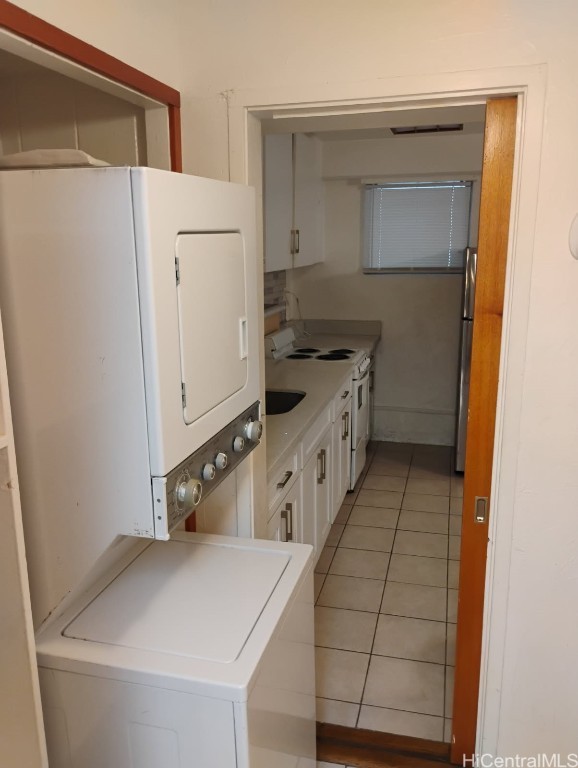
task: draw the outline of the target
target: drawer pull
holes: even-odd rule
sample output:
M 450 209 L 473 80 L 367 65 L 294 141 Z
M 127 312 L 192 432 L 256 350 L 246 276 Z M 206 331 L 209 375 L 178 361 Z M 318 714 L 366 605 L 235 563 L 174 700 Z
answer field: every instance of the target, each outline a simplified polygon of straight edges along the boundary
M 342 394 L 341 399 L 346 399 L 349 394 L 349 390 L 347 390 Z
M 285 512 L 287 521 L 286 530 L 287 537 L 287 541 L 293 541 L 293 504 L 288 502 L 285 508 Z
M 277 489 L 280 490 L 284 488 L 289 481 L 293 474 L 293 472 L 291 471 L 286 471 L 284 474 L 283 479 L 279 482 L 277 484 Z

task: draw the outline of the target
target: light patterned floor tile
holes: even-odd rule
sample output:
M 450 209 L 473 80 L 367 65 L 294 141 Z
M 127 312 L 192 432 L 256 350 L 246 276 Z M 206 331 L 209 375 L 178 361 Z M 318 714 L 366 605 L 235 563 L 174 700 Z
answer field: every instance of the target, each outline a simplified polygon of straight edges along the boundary
M 460 560 L 461 536 L 450 535 L 449 540 L 449 545 L 448 556 L 450 560 Z
M 450 514 L 455 515 L 462 515 L 463 507 L 463 498 L 459 497 L 453 497 L 453 495 L 450 499 Z
M 402 509 L 417 511 L 438 513 L 443 514 L 447 514 L 449 509 L 449 497 L 424 494 L 408 493 L 406 491 L 402 503 Z
M 362 695 L 369 659 L 369 654 L 365 654 L 347 651 L 324 648 L 316 648 L 316 693 L 321 698 L 332 699 L 355 703 L 359 703 Z
M 387 577 L 388 581 L 392 581 L 443 587 L 447 586 L 447 565 L 445 561 L 441 559 L 394 554 L 392 554 L 390 566 Z
M 373 613 L 318 606 L 315 611 L 315 642 L 316 646 L 368 653 L 371 651 L 378 614 Z
M 379 655 L 445 664 L 446 642 L 446 623 L 442 622 L 388 615 L 381 614 L 379 618 L 372 652 Z
M 317 721 L 350 727 L 356 726 L 360 705 L 352 703 L 320 698 L 316 698 L 316 717 Z
M 325 574 L 314 573 L 314 601 L 316 602 L 321 592 L 325 579 Z
M 381 609 L 381 613 L 440 621 L 446 621 L 446 612 L 447 590 L 442 587 L 428 586 L 387 581 L 385 588 Z
M 449 666 L 455 666 L 456 633 L 457 625 L 449 623 L 447 625 L 447 635 L 446 658 L 446 664 Z
M 453 515 L 449 515 L 449 531 L 450 535 L 461 536 L 462 524 L 462 520 L 461 516 Z
M 456 497 L 463 497 L 463 476 L 457 475 L 453 475 L 451 478 L 451 491 L 450 495 Z
M 371 730 L 439 741 L 443 739 L 443 727 L 444 721 L 442 717 L 419 714 L 386 708 L 362 705 L 360 713 L 358 727 Z
M 342 535 L 345 528 L 345 525 L 337 523 L 334 523 L 331 527 L 329 534 L 326 541 L 326 546 L 330 546 L 337 547 Z
M 459 561 L 454 561 L 450 560 L 448 563 L 448 587 L 452 589 L 457 589 L 459 585 L 459 573 L 460 565 Z
M 334 524 L 340 524 L 344 525 L 347 524 L 353 506 L 348 504 L 343 503 L 339 511 L 334 520 Z
M 452 737 L 452 719 L 444 719 L 444 737 L 443 741 L 446 743 L 451 743 Z
M 448 535 L 408 531 L 402 531 L 398 530 L 396 533 L 393 552 L 398 554 L 447 559 L 448 553 Z
M 372 655 L 363 698 L 363 704 L 439 716 L 443 716 L 444 700 L 444 667 L 441 665 Z
M 453 713 L 454 678 L 454 667 L 446 667 L 445 694 L 445 718 L 451 718 Z
M 362 611 L 379 612 L 384 585 L 384 581 L 372 579 L 333 575 L 329 574 L 326 578 L 320 595 L 318 599 L 318 604 L 324 606 Z M 445 617 L 445 590 L 444 592 L 444 619 Z
M 364 489 L 402 492 L 404 491 L 406 482 L 405 478 L 401 477 L 373 474 L 367 474 L 361 487 Z
M 315 569 L 315 573 L 327 573 L 328 570 L 331 563 L 336 550 L 336 547 L 330 547 L 326 546 L 322 551 L 318 559 Z
M 329 572 L 332 574 L 373 579 L 385 579 L 389 562 L 389 553 L 346 548 L 340 547 L 335 554 Z
M 450 477 L 444 477 L 422 479 L 409 477 L 406 487 L 406 492 L 428 495 L 433 495 L 450 496 Z
M 399 510 L 376 507 L 365 507 L 356 504 L 352 509 L 348 522 L 351 525 L 388 528 L 395 529 L 399 516 Z
M 356 503 L 363 506 L 382 507 L 384 508 L 399 509 L 401 506 L 403 494 L 398 492 L 390 491 L 366 490 L 362 489 L 359 493 L 357 498 Z
M 425 512 L 406 510 L 401 510 L 398 525 L 398 530 L 447 534 L 448 530 L 449 515 L 437 514 L 433 512 Z M 459 517 L 454 519 L 459 521 Z
M 380 456 L 376 456 L 371 463 L 369 467 L 368 474 L 375 475 L 380 475 L 395 476 L 405 478 L 408 476 L 409 470 L 409 460 L 382 457 Z
M 447 617 L 447 621 L 451 623 L 457 623 L 458 601 L 458 595 L 459 593 L 457 589 L 448 589 L 448 600 Z
M 347 524 L 340 541 L 340 547 L 348 548 L 390 552 L 392 547 L 394 536 L 394 531 L 389 528 L 361 526 Z

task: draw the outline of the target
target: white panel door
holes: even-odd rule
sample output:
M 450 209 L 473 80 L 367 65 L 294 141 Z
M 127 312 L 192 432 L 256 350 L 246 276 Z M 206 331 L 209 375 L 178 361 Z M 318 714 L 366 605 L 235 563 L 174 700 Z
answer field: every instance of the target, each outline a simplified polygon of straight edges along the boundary
M 177 237 L 176 250 L 178 277 L 177 287 L 181 362 L 183 389 L 183 410 L 185 423 L 189 424 L 209 412 L 244 387 L 247 381 L 247 328 L 245 284 L 245 257 L 242 237 L 238 232 L 226 233 L 207 233 L 181 234 Z M 219 304 L 207 308 L 206 297 L 219 297 Z
M 309 265 L 323 261 L 324 257 L 323 231 L 324 227 L 324 216 L 321 143 L 317 138 L 295 133 L 294 197 L 294 227 L 297 232 L 296 251 L 294 255 L 293 267 L 299 267 Z

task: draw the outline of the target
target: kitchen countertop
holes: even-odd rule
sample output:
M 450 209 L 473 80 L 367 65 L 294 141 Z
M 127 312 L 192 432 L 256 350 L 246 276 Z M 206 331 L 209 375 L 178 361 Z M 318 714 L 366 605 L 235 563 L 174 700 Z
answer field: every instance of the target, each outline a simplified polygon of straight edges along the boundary
M 294 409 L 285 414 L 267 416 L 266 426 L 267 454 L 267 471 L 269 476 L 277 471 L 280 464 L 295 446 L 315 419 L 331 401 L 341 386 L 345 384 L 352 371 L 351 361 L 301 361 L 286 359 L 274 360 L 268 357 L 265 362 L 266 389 L 303 391 L 307 395 Z M 295 325 L 297 339 L 294 346 L 309 346 L 332 349 L 341 348 L 361 349 L 373 354 L 381 337 L 380 323 L 368 321 L 298 321 Z M 358 333 L 342 332 L 354 328 Z M 304 331 L 308 323 L 312 332 Z
M 351 374 L 352 366 L 350 361 L 298 361 L 285 359 L 279 360 L 265 359 L 266 389 L 281 390 L 286 389 L 306 392 L 306 396 L 294 409 L 285 414 L 269 415 L 266 419 L 267 468 L 269 476 L 277 470 L 279 464 L 302 437 L 307 428 L 331 401 L 341 385 L 345 384 Z
M 303 346 L 320 347 L 332 349 L 341 348 L 360 349 L 368 352 L 373 353 L 380 338 L 378 334 L 337 334 L 316 333 L 312 334 L 299 336 L 295 342 L 295 346 Z

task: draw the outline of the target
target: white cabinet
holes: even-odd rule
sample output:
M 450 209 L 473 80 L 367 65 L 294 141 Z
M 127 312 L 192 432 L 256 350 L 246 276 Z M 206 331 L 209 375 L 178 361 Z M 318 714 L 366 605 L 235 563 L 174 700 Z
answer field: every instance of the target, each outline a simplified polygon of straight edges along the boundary
M 294 253 L 293 266 L 298 267 L 310 265 L 323 261 L 323 241 L 324 219 L 322 171 L 322 144 L 317 138 L 294 133 L 294 214 L 293 218 L 294 240 Z
M 269 272 L 314 264 L 323 260 L 323 230 L 324 226 L 321 142 L 317 139 L 303 134 L 265 135 L 264 142 L 264 218 L 265 240 L 265 271 Z
M 333 495 L 331 521 L 333 523 L 349 487 L 351 460 L 351 394 L 349 390 L 343 406 L 336 416 L 333 426 L 333 468 L 332 472 L 333 488 Z
M 305 543 L 310 543 L 314 545 L 316 558 L 318 557 L 328 536 L 331 524 L 332 498 L 332 482 L 331 478 L 332 456 L 332 429 L 328 428 L 322 437 L 317 448 L 309 459 L 303 470 L 302 476 L 303 486 L 303 529 L 307 528 L 307 536 L 313 535 L 313 540 L 304 540 Z
M 293 265 L 291 248 L 293 223 L 293 179 L 292 138 L 291 134 L 280 134 L 264 136 L 264 204 L 265 272 L 290 269 Z
M 298 542 L 303 542 L 302 521 L 302 481 L 300 476 L 283 499 L 277 506 L 270 519 L 267 528 L 267 538 L 271 540 L 285 542 L 289 541 Z M 304 543 L 312 543 L 309 540 Z

